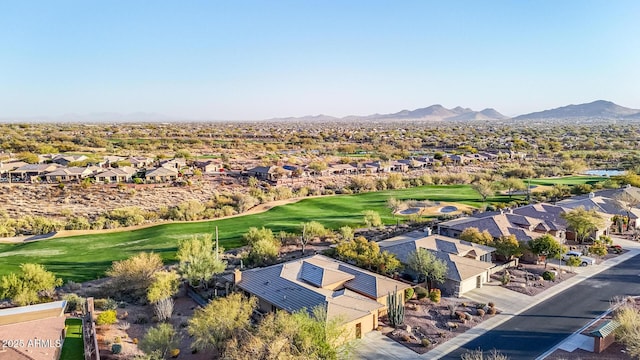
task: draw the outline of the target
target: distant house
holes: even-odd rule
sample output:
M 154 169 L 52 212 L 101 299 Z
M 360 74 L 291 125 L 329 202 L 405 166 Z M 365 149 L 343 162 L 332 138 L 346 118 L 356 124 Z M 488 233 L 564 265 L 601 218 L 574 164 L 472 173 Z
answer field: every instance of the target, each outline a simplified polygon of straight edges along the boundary
M 137 169 L 130 167 L 123 167 L 117 168 L 113 168 L 97 173 L 95 176 L 96 181 L 102 183 L 111 183 L 130 182 L 135 174 L 137 173 Z
M 445 262 L 447 266 L 447 273 L 445 282 L 441 286 L 445 293 L 452 296 L 461 296 L 468 291 L 481 287 L 490 280 L 491 270 L 495 265 L 490 261 L 495 248 L 439 235 L 433 235 L 425 236 L 424 232 L 417 231 L 379 242 L 380 248 L 396 255 L 400 262 L 407 264 L 410 255 L 420 249 L 425 249 L 432 252 L 438 258 Z
M 270 181 L 276 181 L 282 178 L 291 177 L 292 172 L 281 167 L 277 166 L 259 166 L 250 169 L 246 171 L 246 175 L 250 177 L 255 177 L 256 179 Z
M 559 239 L 575 239 L 575 235 L 572 231 L 568 229 L 566 221 L 561 216 L 567 209 L 560 206 L 544 203 L 539 203 L 516 208 L 511 211 L 515 214 L 544 221 L 548 228 L 549 233 Z
M 42 175 L 46 173 L 51 172 L 55 170 L 61 166 L 57 164 L 27 164 L 10 171 L 9 170 L 9 174 L 12 178 L 12 181 L 22 182 L 26 182 L 33 181 Z
M 139 169 L 146 168 L 153 165 L 154 161 L 154 159 L 152 158 L 135 156 L 137 157 L 129 157 L 124 161 L 128 161 L 131 165 L 131 167 Z
M 57 169 L 42 176 L 45 181 L 52 182 L 59 182 L 78 181 L 83 179 L 92 175 L 102 169 L 98 167 L 67 167 Z
M 335 175 L 353 175 L 358 173 L 358 167 L 355 166 L 351 164 L 343 164 L 339 163 L 341 164 L 330 164 L 328 168 L 328 172 Z
M 426 169 L 430 166 L 429 162 L 421 160 L 414 158 L 409 158 L 411 159 L 406 159 L 398 160 L 399 163 L 402 163 L 407 165 L 409 169 L 418 169 L 418 170 L 422 169 Z
M 178 171 L 176 169 L 167 167 L 160 167 L 153 169 L 148 169 L 145 174 L 145 178 L 147 182 L 161 182 L 174 181 L 178 179 L 179 175 Z
M 257 297 L 259 310 L 266 313 L 277 310 L 293 312 L 320 306 L 326 309 L 328 319 L 340 318 L 350 338 L 360 338 L 364 334 L 377 328 L 379 317 L 387 313 L 387 296 L 398 289 L 398 301 L 404 302 L 404 290 L 410 287 L 406 284 L 321 255 L 309 257 L 267 267 L 235 272 L 232 280 L 238 288 L 250 295 Z
M 88 157 L 84 155 L 56 155 L 51 161 L 51 162 L 64 166 L 70 166 L 68 165 L 75 162 L 79 162 L 83 161 L 88 160 Z
M 219 173 L 224 171 L 223 165 L 221 161 L 212 159 L 211 160 L 201 161 L 196 161 L 194 164 L 197 168 L 201 170 L 203 174 L 214 174 Z
M 463 231 L 468 228 L 476 228 L 480 231 L 487 230 L 495 239 L 505 236 L 514 235 L 517 240 L 526 243 L 543 235 L 548 234 L 555 237 L 551 227 L 544 220 L 516 214 L 509 212 L 483 217 L 465 217 L 448 221 L 438 224 L 438 234 L 455 238 L 458 238 Z M 564 243 L 565 238 L 556 238 L 560 243 Z
M 629 217 L 630 226 L 638 227 L 638 219 L 640 216 L 640 209 L 630 208 L 622 202 L 617 200 L 595 195 L 594 193 L 590 193 L 587 198 L 579 198 L 577 199 L 571 198 L 563 200 L 556 204 L 568 209 L 575 209 L 579 207 L 583 207 L 587 210 L 594 210 L 602 214 L 607 226 L 593 234 L 596 238 L 601 235 L 607 235 L 609 226 L 612 224 L 611 218 L 616 215 L 625 216 Z
M 26 162 L 18 161 L 14 161 L 6 162 L 0 161 L 0 180 L 6 181 L 10 181 L 10 177 L 9 174 L 11 171 L 23 166 L 27 165 L 27 163 Z
M 172 169 L 179 170 L 185 167 L 186 167 L 186 160 L 183 158 L 175 158 L 173 159 L 160 161 L 160 166 L 166 168 Z
M 99 163 L 99 166 L 104 167 L 111 167 L 115 164 L 122 161 L 126 160 L 126 157 L 111 155 L 109 156 L 105 156 L 103 157 L 103 161 Z
M 409 169 L 409 165 L 401 161 L 391 161 L 390 166 L 390 170 L 394 172 L 407 172 Z

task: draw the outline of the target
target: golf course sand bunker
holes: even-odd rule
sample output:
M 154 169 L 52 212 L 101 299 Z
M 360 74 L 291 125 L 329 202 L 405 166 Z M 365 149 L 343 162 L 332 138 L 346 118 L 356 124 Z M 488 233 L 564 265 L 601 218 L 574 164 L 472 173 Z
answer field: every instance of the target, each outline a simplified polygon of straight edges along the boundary
M 459 214 L 466 210 L 471 210 L 472 207 L 462 204 L 457 203 L 439 202 L 428 203 L 428 202 L 420 203 L 422 202 L 416 202 L 405 208 L 397 211 L 395 214 L 407 216 L 411 215 L 430 216 L 436 216 L 444 214 L 449 214 L 454 215 Z
M 459 209 L 455 206 L 446 206 L 441 208 L 440 208 L 439 212 L 445 214 L 453 213 L 454 212 L 458 210 Z

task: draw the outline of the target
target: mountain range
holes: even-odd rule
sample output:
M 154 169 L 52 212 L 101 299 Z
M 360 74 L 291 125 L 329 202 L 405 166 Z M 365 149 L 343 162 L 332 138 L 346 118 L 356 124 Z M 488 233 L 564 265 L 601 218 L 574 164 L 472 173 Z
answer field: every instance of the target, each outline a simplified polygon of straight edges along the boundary
M 640 110 L 624 107 L 609 101 L 598 100 L 593 102 L 575 105 L 571 105 L 510 117 L 504 115 L 491 107 L 477 112 L 469 108 L 457 107 L 449 109 L 439 104 L 413 110 L 404 110 L 390 114 L 354 115 L 339 118 L 327 115 L 312 115 L 300 117 L 272 118 L 264 121 L 305 122 L 312 122 L 319 123 L 323 122 L 386 121 L 439 121 L 454 122 L 477 121 L 543 121 L 620 120 L 640 120 Z M 189 119 L 177 118 L 155 113 L 104 113 L 76 114 L 67 114 L 53 117 L 49 116 L 14 118 L 0 118 L 0 122 L 75 122 L 98 123 L 137 122 L 167 122 L 190 121 Z
M 510 118 L 491 108 L 478 111 L 458 106 L 450 110 L 438 104 L 412 110 L 403 110 L 395 113 L 360 116 L 353 115 L 340 118 L 324 115 L 269 119 L 271 121 L 297 121 L 301 122 L 312 121 L 318 122 L 325 121 L 376 121 L 395 120 L 436 121 L 471 121 L 524 120 L 578 120 L 583 119 L 606 120 L 640 120 L 640 110 L 623 107 L 612 102 L 603 100 L 599 100 L 589 103 L 565 106 L 557 108 L 525 114 Z

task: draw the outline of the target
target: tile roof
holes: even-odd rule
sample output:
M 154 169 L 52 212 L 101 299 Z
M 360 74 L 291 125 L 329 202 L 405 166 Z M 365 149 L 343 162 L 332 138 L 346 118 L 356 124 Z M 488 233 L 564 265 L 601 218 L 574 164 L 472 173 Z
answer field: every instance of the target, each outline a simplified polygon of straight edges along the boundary
M 603 197 L 601 196 L 596 196 L 592 197 L 579 199 L 567 199 L 560 202 L 557 204 L 566 208 L 573 209 L 580 207 L 584 207 L 588 211 L 593 209 L 600 213 L 612 215 L 627 215 L 627 208 L 624 204 L 617 200 Z M 630 211 L 631 218 L 633 219 L 637 218 L 637 215 Z
M 480 218 L 472 217 L 466 217 L 444 222 L 439 224 L 440 228 L 457 230 L 458 231 L 463 231 L 467 228 L 476 228 L 482 231 L 486 230 L 495 238 L 511 235 L 515 235 L 518 241 L 524 241 L 526 242 L 543 235 L 544 233 L 533 231 L 536 229 L 540 230 L 540 226 L 543 220 L 517 214 L 505 213 L 507 214 L 499 214 Z

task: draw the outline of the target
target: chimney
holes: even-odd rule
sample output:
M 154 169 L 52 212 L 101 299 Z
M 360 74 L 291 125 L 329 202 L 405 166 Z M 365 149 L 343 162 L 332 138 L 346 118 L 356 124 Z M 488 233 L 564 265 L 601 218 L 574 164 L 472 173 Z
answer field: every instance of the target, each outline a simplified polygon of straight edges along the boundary
M 427 236 L 433 235 L 432 234 L 432 229 L 429 227 L 425 227 L 424 231 L 426 232 Z
M 236 268 L 234 271 L 233 275 L 233 279 L 234 285 L 239 283 L 242 279 L 242 274 L 240 270 Z
M 592 192 L 589 193 L 589 198 L 594 198 L 595 196 L 596 195 Z
M 632 187 L 632 185 L 630 184 L 628 184 L 624 187 L 628 189 Z

